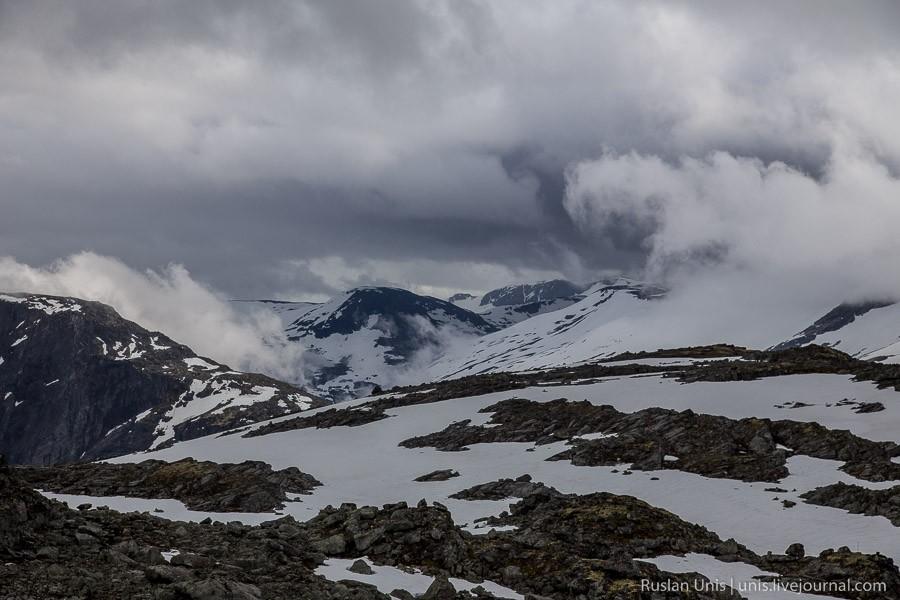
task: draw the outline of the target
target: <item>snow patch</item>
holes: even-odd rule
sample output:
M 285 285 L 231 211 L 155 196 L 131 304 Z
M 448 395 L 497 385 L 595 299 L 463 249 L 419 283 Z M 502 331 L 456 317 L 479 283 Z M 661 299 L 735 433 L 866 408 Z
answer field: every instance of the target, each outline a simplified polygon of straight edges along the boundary
M 214 364 L 207 361 L 201 358 L 195 357 L 182 359 L 189 369 L 197 368 L 203 370 L 211 371 L 219 369 L 219 365 Z
M 347 559 L 331 558 L 315 570 L 316 574 L 320 575 L 331 581 L 349 580 L 363 582 L 373 585 L 380 591 L 387 594 L 397 589 L 402 589 L 416 595 L 424 594 L 433 581 L 433 577 L 423 574 L 419 569 L 408 572 L 395 567 L 377 565 L 372 562 L 365 556 L 362 560 L 367 563 L 374 573 L 370 575 L 355 573 L 347 569 L 355 562 L 355 559 Z M 468 591 L 480 586 L 498 597 L 508 598 L 512 600 L 523 599 L 523 595 L 491 581 L 476 583 L 457 578 L 449 578 L 450 582 L 457 591 Z
M 32 310 L 38 310 L 43 312 L 48 315 L 52 315 L 63 312 L 81 312 L 82 306 L 71 299 L 44 297 L 46 296 L 35 296 L 17 297 L 4 294 L 0 294 L 0 301 L 21 304 Z

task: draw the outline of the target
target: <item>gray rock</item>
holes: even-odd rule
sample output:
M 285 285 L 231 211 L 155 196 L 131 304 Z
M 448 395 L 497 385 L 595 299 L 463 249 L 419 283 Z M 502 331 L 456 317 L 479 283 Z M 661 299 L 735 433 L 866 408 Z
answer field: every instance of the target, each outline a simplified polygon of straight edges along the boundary
M 418 477 L 413 480 L 417 482 L 426 482 L 445 481 L 452 478 L 458 477 L 461 475 L 456 470 L 450 469 L 446 469 L 442 470 L 436 470 Z
M 348 568 L 347 566 L 347 571 L 359 574 L 368 575 L 372 575 L 375 573 L 372 569 L 364 560 L 358 559 L 352 563 Z
M 456 591 L 453 585 L 449 582 L 447 578 L 443 576 L 437 576 L 422 597 L 422 600 L 455 600 L 456 596 Z

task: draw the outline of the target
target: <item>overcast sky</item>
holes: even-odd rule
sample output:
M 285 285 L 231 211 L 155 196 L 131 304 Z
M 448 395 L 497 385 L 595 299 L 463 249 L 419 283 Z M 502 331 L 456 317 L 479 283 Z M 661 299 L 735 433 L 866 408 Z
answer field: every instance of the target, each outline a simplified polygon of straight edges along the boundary
M 893 2 L 691 2 L 513 1 L 154 1 L 0 2 L 0 254 L 36 268 L 84 250 L 116 258 L 137 270 L 183 264 L 192 277 L 233 297 L 317 298 L 360 283 L 392 282 L 439 295 L 558 275 L 584 281 L 615 270 L 675 282 L 723 274 L 721 281 L 794 282 L 829 298 L 900 293 L 900 117 L 900 4 Z

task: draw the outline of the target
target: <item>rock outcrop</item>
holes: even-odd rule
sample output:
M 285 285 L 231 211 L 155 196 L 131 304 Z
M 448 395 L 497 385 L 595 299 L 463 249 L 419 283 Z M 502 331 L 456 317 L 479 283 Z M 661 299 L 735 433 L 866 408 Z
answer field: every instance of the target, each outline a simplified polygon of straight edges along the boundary
M 99 463 L 86 463 L 64 466 L 40 467 L 21 467 L 16 469 L 17 474 L 35 488 L 58 493 L 94 496 L 121 496 L 147 498 L 172 498 L 182 501 L 189 509 L 210 512 L 266 512 L 281 508 L 288 499 L 287 494 L 308 494 L 321 483 L 311 476 L 294 467 L 274 471 L 270 465 L 257 461 L 248 461 L 238 464 L 199 462 L 189 458 L 169 463 L 156 460 L 121 464 Z

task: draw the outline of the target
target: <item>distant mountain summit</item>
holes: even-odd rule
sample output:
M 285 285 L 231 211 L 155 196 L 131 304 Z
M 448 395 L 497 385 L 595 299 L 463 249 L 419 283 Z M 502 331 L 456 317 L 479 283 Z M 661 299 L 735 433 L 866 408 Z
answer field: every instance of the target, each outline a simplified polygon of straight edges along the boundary
M 490 305 L 497 306 L 522 305 L 538 302 L 546 302 L 562 298 L 572 297 L 583 291 L 585 288 L 564 280 L 551 280 L 542 282 L 517 284 L 503 287 L 489 292 L 483 296 L 480 302 L 482 306 Z
M 420 318 L 434 328 L 450 324 L 480 334 L 486 333 L 496 329 L 479 316 L 448 302 L 432 297 L 419 295 L 404 289 L 388 287 L 360 287 L 349 291 L 331 301 L 318 306 L 294 321 L 288 328 L 288 332 L 297 336 L 314 336 L 321 339 L 337 334 L 348 335 L 366 327 L 373 327 L 388 335 L 379 343 L 389 343 L 394 347 L 399 358 L 408 357 L 410 352 L 417 349 L 413 341 L 419 329 L 409 319 Z
M 563 280 L 552 280 L 548 281 L 509 285 L 488 292 L 480 297 L 469 294 L 456 294 L 449 300 L 459 306 L 475 312 L 499 328 L 505 328 L 537 315 L 563 308 L 580 300 L 583 292 L 588 286 L 579 285 Z
M 161 333 L 149 331 L 125 319 L 108 305 L 71 298 L 19 293 L 0 295 L 0 451 L 13 463 L 47 463 L 101 458 L 154 448 L 321 405 L 325 402 L 294 386 L 257 374 L 241 373 L 201 356 Z
M 318 392 L 337 400 L 341 400 L 367 394 L 376 386 L 392 385 L 404 381 L 412 370 L 429 363 L 451 345 L 496 331 L 499 327 L 481 316 L 447 301 L 392 287 L 361 287 L 344 292 L 326 303 L 279 303 L 266 305 L 282 318 L 288 338 L 305 347 L 304 368 L 305 380 Z

